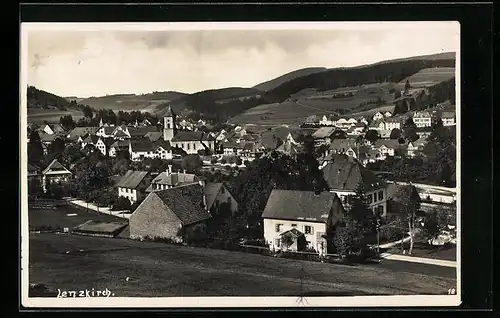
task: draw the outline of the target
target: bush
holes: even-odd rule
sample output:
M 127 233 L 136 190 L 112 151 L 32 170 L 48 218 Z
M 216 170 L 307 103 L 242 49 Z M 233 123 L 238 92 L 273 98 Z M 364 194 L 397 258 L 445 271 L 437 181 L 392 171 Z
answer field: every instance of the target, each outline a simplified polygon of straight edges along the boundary
M 112 208 L 112 210 L 116 211 L 123 210 L 131 210 L 131 204 L 129 200 L 127 198 L 123 197 L 119 197 L 116 201 Z

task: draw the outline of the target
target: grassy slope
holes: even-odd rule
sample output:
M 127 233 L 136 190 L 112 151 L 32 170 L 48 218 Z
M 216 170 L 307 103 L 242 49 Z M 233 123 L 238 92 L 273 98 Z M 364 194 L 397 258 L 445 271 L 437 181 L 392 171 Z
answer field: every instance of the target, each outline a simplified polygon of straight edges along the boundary
M 408 272 L 405 268 L 392 263 L 386 265 L 397 268 L 384 269 L 382 264 L 361 266 L 356 267 L 273 258 L 254 254 L 207 249 L 175 246 L 158 243 L 137 242 L 123 239 L 113 239 L 86 237 L 73 235 L 31 234 L 30 239 L 30 283 L 41 283 L 52 289 L 110 289 L 117 296 L 136 296 L 149 297 L 174 296 L 290 296 L 299 294 L 301 284 L 299 276 L 304 263 L 303 292 L 308 293 L 332 295 L 399 294 L 445 294 L 449 288 L 456 285 L 454 269 L 446 269 L 446 275 L 437 274 L 442 268 L 435 269 L 433 274 L 424 274 L 419 270 Z M 65 254 L 68 250 L 76 253 Z M 129 282 L 125 281 L 125 277 L 130 277 Z M 79 249 L 85 250 L 78 254 Z
M 259 84 L 252 88 L 262 91 L 267 91 L 275 88 L 286 82 L 299 77 L 327 70 L 323 67 L 309 67 L 311 68 L 306 68 L 293 71 L 283 75 L 276 78 Z
M 156 106 L 186 96 L 186 94 L 175 92 L 155 92 L 153 93 L 139 95 L 129 94 L 120 94 L 97 97 L 93 97 L 82 99 L 78 102 L 80 103 L 88 105 L 96 109 L 105 109 L 103 108 L 111 109 L 115 111 L 124 110 L 122 111 L 143 110 L 152 110 Z

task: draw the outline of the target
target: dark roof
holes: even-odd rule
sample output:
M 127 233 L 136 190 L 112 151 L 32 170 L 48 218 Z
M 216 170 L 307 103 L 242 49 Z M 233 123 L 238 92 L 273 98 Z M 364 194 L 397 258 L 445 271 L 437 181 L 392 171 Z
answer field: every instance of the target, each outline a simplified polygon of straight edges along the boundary
M 189 141 L 214 141 L 213 137 L 208 134 L 204 133 L 200 131 L 179 131 L 172 139 L 172 141 L 176 142 Z
M 344 139 L 334 139 L 330 144 L 329 148 L 330 150 L 334 150 L 343 149 L 341 148 L 347 149 L 350 147 L 354 147 L 356 143 L 356 140 L 352 138 L 348 138 Z
M 299 153 L 300 153 L 301 150 L 300 147 L 294 144 L 289 142 L 286 142 L 282 144 L 275 150 L 291 155 L 295 155 Z
M 154 140 L 153 144 L 156 150 L 159 147 L 161 147 L 166 150 L 170 150 L 171 148 L 170 142 L 162 139 L 159 139 L 155 141 Z
M 417 190 L 415 186 L 411 185 L 405 185 L 393 183 L 387 185 L 387 200 L 399 201 L 400 197 L 400 194 L 403 189 L 407 187 L 411 187 L 412 196 L 414 196 L 418 200 L 420 197 Z
M 376 189 L 384 186 L 381 180 L 371 171 L 364 167 L 357 161 L 344 155 L 335 155 L 322 170 L 323 175 L 331 190 L 340 190 L 355 191 L 359 184 L 362 183 L 365 190 Z
M 95 135 L 91 134 L 87 136 L 83 141 L 85 143 L 96 143 L 98 141 L 99 137 Z
M 163 139 L 163 132 L 159 132 L 155 131 L 156 132 L 147 132 L 144 136 L 151 140 L 150 141 L 154 142 L 158 140 Z
M 311 135 L 316 139 L 320 139 L 324 138 L 329 137 L 336 131 L 336 127 L 322 127 L 318 129 Z
M 206 199 L 207 208 L 210 209 L 212 206 L 220 190 L 223 186 L 223 184 L 221 183 L 207 183 L 204 188 L 204 192 Z
M 203 188 L 198 184 L 192 184 L 194 185 L 183 186 L 160 191 L 154 192 L 150 195 L 157 195 L 174 214 L 179 218 L 183 225 L 189 225 L 211 218 L 210 213 L 203 208 Z
M 399 141 L 395 139 L 389 139 L 387 140 L 383 139 L 379 139 L 375 141 L 374 146 L 375 148 L 379 148 L 383 145 L 387 147 L 387 148 L 391 148 L 396 149 L 400 147 Z
M 148 174 L 148 172 L 146 171 L 138 171 L 128 170 L 118 183 L 117 186 L 120 187 L 126 188 L 133 189 L 137 188 L 139 185 L 144 179 Z
M 333 203 L 339 199 L 335 193 L 327 192 L 323 192 L 317 195 L 311 191 L 280 190 L 274 189 L 270 195 L 261 218 L 264 218 L 298 220 L 320 222 L 324 222 L 328 220 L 329 213 L 332 208 L 338 206 Z M 340 216 L 341 214 L 334 213 L 333 216 Z
M 280 236 L 283 236 L 288 235 L 292 236 L 296 238 L 303 236 L 304 236 L 304 233 L 301 232 L 295 228 L 293 228 L 291 229 L 286 231 L 280 234 Z
M 133 140 L 131 143 L 132 151 L 137 152 L 143 152 L 152 151 L 156 148 L 153 142 L 146 138 L 143 138 L 139 140 Z
M 120 149 L 128 149 L 130 141 L 128 140 L 117 140 L 110 146 L 112 147 L 116 147 Z
M 146 136 L 147 133 L 156 132 L 158 132 L 156 127 L 154 126 L 143 126 L 141 127 L 129 127 L 128 130 L 131 137 L 134 136 Z

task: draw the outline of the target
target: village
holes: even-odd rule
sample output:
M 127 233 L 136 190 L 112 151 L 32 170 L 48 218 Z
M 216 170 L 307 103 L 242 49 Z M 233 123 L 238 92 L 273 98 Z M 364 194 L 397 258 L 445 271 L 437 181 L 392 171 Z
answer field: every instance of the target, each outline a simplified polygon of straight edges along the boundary
M 372 168 L 393 160 L 416 160 L 426 156 L 424 149 L 431 138 L 434 143 L 455 133 L 455 107 L 448 102 L 421 110 L 397 114 L 376 112 L 372 117 L 309 116 L 298 129 L 283 125 L 255 132 L 251 126 L 218 125 L 220 130 L 206 129 L 212 125 L 201 119 L 197 121 L 181 118 L 169 106 L 163 118 L 157 120 L 147 119 L 116 125 L 99 118 L 99 126 L 80 126 L 69 130 L 58 124 L 29 125 L 28 152 L 39 147 L 47 166 L 39 166 L 29 159 L 28 170 L 30 207 L 47 204 L 51 200 L 65 200 L 72 205 L 111 215 L 122 221 L 104 222 L 89 220 L 72 228 L 30 227 L 33 231 L 48 230 L 91 236 L 115 237 L 205 246 L 209 243 L 223 249 L 236 244 L 237 249 L 286 257 L 290 253 L 324 262 L 328 259 L 355 260 L 380 259 L 381 250 L 399 254 L 412 254 L 416 235 L 430 246 L 447 246 L 456 244 L 454 216 L 456 195 L 454 188 L 427 184 L 411 177 L 394 182 L 394 172 L 378 171 Z M 269 187 L 265 179 L 257 181 L 267 189 L 257 194 L 245 172 L 265 173 L 263 163 L 274 165 L 277 160 L 301 162 L 319 173 L 290 171 L 282 173 L 300 175 L 297 188 L 289 187 L 289 181 Z M 265 205 L 248 206 L 257 197 Z M 309 185 L 301 179 L 315 178 Z M 113 170 L 99 175 L 99 170 Z

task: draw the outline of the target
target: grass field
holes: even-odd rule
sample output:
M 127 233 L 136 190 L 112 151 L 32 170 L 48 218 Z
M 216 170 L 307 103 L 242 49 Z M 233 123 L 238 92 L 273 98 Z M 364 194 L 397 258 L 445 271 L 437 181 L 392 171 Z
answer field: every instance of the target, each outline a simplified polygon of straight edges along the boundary
M 28 222 L 30 229 L 50 228 L 54 229 L 68 227 L 70 229 L 89 220 L 108 222 L 127 222 L 127 220 L 113 216 L 71 205 L 63 201 L 59 202 L 59 204 L 63 205 L 54 209 L 40 208 L 28 208 Z M 68 214 L 77 214 L 74 216 L 68 216 Z
M 41 234 L 30 234 L 29 247 L 29 282 L 44 284 L 50 290 L 62 289 L 107 288 L 119 297 L 204 296 L 295 296 L 300 294 L 301 286 L 304 295 L 340 296 L 376 294 L 380 295 L 445 294 L 449 288 L 456 286 L 455 269 L 419 264 L 410 264 L 406 266 L 393 262 L 359 266 L 350 266 L 292 260 L 238 252 L 179 246 L 158 243 L 69 235 Z M 444 274 L 435 271 L 446 271 Z
M 412 87 L 429 87 L 448 80 L 455 77 L 455 68 L 443 67 L 438 67 L 436 68 L 430 68 L 424 69 L 401 81 L 398 85 L 401 88 L 403 88 L 407 80 L 409 81 Z
M 42 123 L 46 121 L 50 123 L 58 123 L 60 118 L 61 117 L 67 115 L 71 115 L 74 121 L 76 121 L 83 117 L 83 113 L 81 111 L 75 110 L 62 111 L 62 110 L 43 109 L 39 109 L 27 108 L 27 121 L 30 123 Z
M 315 115 L 322 116 L 336 113 L 340 109 L 349 109 L 354 112 L 359 111 L 366 111 L 369 113 L 378 106 L 374 105 L 376 104 L 360 106 L 361 103 L 375 100 L 379 97 L 388 102 L 393 101 L 393 95 L 388 90 L 395 85 L 390 83 L 384 83 L 380 84 L 374 84 L 355 87 L 343 88 L 322 92 L 312 92 L 308 95 L 298 97 L 293 100 L 288 100 L 281 103 L 266 104 L 255 107 L 248 110 L 243 113 L 232 118 L 230 122 L 236 124 L 244 124 L 248 123 L 264 125 L 274 125 L 285 124 L 297 126 L 301 124 L 308 116 Z M 355 96 L 335 99 L 330 98 L 332 94 L 346 91 L 356 91 Z M 345 115 L 350 117 L 350 114 Z

